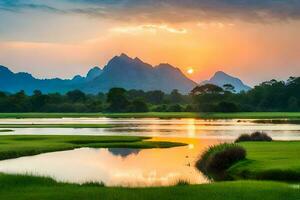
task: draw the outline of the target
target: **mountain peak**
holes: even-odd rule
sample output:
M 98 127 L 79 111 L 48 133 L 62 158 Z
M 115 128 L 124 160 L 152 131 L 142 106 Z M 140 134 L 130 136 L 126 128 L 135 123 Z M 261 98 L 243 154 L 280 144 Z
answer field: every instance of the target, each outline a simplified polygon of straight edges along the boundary
M 119 58 L 128 59 L 132 60 L 133 59 L 126 54 L 125 53 L 121 53 L 119 57 Z
M 231 76 L 222 71 L 218 71 L 216 72 L 215 72 L 214 76 Z
M 217 71 L 210 79 L 202 82 L 201 84 L 213 84 L 218 86 L 221 87 L 226 84 L 230 84 L 234 86 L 236 92 L 247 91 L 251 88 L 243 83 L 240 79 L 232 76 L 222 71 Z
M 94 79 L 95 78 L 101 74 L 102 72 L 102 70 L 97 66 L 94 67 L 88 71 L 87 75 L 86 76 L 87 79 L 90 80 Z
M 12 71 L 8 68 L 4 66 L 0 65 L 0 73 L 4 73 L 4 72 L 8 73 L 12 73 Z

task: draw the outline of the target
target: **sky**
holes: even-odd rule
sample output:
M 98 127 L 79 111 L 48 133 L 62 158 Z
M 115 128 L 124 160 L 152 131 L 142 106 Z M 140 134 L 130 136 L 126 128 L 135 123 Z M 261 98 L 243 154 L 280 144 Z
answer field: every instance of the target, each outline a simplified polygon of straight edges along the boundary
M 300 76 L 300 1 L 296 0 L 154 0 L 0 0 L 0 64 L 8 67 L 15 72 L 24 71 L 32 73 L 35 77 L 44 78 L 58 77 L 70 78 L 77 74 L 85 75 L 89 69 L 95 66 L 103 67 L 113 56 L 125 53 L 132 57 L 137 57 L 150 64 L 168 63 L 179 68 L 189 77 L 197 82 L 207 79 L 216 72 L 220 70 L 238 77 L 251 86 L 273 78 L 283 80 L 291 76 Z

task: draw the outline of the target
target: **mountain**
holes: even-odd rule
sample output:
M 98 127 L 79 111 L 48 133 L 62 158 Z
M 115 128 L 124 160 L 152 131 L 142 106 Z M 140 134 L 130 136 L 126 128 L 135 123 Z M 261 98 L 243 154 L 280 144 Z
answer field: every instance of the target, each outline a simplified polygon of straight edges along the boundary
M 102 69 L 100 69 L 100 68 L 96 66 L 96 67 L 93 68 L 89 70 L 86 76 L 86 80 L 90 81 L 91 80 L 92 80 L 97 77 L 102 73 Z
M 192 88 L 196 86 L 196 83 L 186 77 L 179 69 L 172 66 L 168 64 L 161 64 L 154 67 L 142 61 L 138 58 L 131 58 L 124 54 L 119 55 L 121 56 L 116 56 L 110 60 L 104 68 L 101 74 L 87 84 L 83 86 L 82 90 L 91 93 L 95 93 L 98 91 L 107 92 L 110 88 L 115 87 L 121 87 L 127 89 L 139 89 L 147 91 L 152 90 L 161 90 L 168 93 L 174 89 L 178 89 L 181 93 L 188 93 Z
M 218 86 L 223 87 L 224 84 L 230 84 L 234 86 L 235 87 L 235 91 L 239 93 L 239 92 L 243 91 L 247 91 L 251 89 L 252 88 L 246 85 L 239 79 L 235 77 L 229 75 L 221 71 L 219 71 L 215 73 L 213 77 L 212 77 L 208 80 L 204 81 L 200 83 L 201 85 L 206 84 L 213 84 Z
M 50 79 L 38 79 L 32 76 L 31 74 L 22 72 L 16 73 L 13 72 L 6 67 L 0 65 L 0 91 L 2 91 L 14 93 L 22 90 L 31 95 L 35 89 L 40 90 L 44 93 L 48 93 L 55 92 L 64 93 L 71 90 L 78 89 L 88 93 L 108 92 L 111 87 L 121 87 L 127 89 L 138 89 L 147 91 L 152 90 L 161 90 L 168 93 L 177 88 L 182 93 L 187 93 L 196 86 L 196 83 L 186 77 L 179 69 L 168 64 L 161 64 L 154 67 L 144 62 L 138 58 L 131 58 L 124 54 L 119 55 L 121 56 L 116 56 L 109 61 L 102 71 L 99 67 L 95 67 L 90 70 L 85 77 L 78 75 L 71 79 L 62 79 L 58 78 Z

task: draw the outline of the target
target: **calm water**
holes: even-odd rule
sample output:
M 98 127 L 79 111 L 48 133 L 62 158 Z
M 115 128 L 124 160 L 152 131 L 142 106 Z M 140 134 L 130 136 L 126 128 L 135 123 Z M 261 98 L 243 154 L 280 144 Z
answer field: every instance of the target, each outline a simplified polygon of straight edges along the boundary
M 41 154 L 39 155 L 8 160 L 0 161 L 0 172 L 24 174 L 29 174 L 52 177 L 57 180 L 78 183 L 91 182 L 103 182 L 107 185 L 112 186 L 141 186 L 172 185 L 180 180 L 184 180 L 193 183 L 206 183 L 207 181 L 203 175 L 195 169 L 194 165 L 197 158 L 201 152 L 210 145 L 233 140 L 242 133 L 250 133 L 254 131 L 264 131 L 271 135 L 274 139 L 281 140 L 300 140 L 300 125 L 264 124 L 257 124 L 252 121 L 228 120 L 216 120 L 210 121 L 194 119 L 138 119 L 78 118 L 76 119 L 1 119 L 0 123 L 7 124 L 18 124 L 22 123 L 31 124 L 44 124 L 81 123 L 119 124 L 123 127 L 106 129 L 92 128 L 82 128 L 78 129 L 62 128 L 22 128 L 14 129 L 14 132 L 0 133 L 3 134 L 48 134 L 101 135 L 127 135 L 150 136 L 154 137 L 152 140 L 183 142 L 188 144 L 188 146 L 165 149 L 148 149 L 144 150 L 130 149 L 100 149 L 84 148 L 67 151 Z
M 300 140 L 300 124 L 262 124 L 254 123 L 253 120 L 212 120 L 190 119 L 121 119 L 99 118 L 65 118 L 61 119 L 1 119 L 0 124 L 68 124 L 76 123 L 95 124 L 114 124 L 121 125 L 121 127 L 104 129 L 100 128 L 15 128 L 13 132 L 4 132 L 0 134 L 39 134 L 72 135 L 137 135 L 142 136 L 165 137 L 196 138 L 203 139 L 233 140 L 241 134 L 244 133 L 250 133 L 254 131 L 264 131 L 271 135 L 274 139 L 281 140 Z

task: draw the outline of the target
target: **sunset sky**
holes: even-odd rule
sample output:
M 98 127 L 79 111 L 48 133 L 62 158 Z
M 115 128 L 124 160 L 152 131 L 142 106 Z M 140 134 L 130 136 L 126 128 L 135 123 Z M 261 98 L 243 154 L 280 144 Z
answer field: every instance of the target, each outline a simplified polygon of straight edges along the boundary
M 77 74 L 83 75 L 93 66 L 103 67 L 110 58 L 123 52 L 132 57 L 137 57 L 153 65 L 166 62 L 178 67 L 191 78 L 197 82 L 208 78 L 216 71 L 221 70 L 239 77 L 247 83 L 252 86 L 265 80 L 275 79 L 285 79 L 291 76 L 300 76 L 300 1 L 296 0 L 162 0 L 39 0 L 0 0 L 0 65 L 4 65 L 16 72 L 21 71 L 27 71 L 40 78 L 49 77 L 56 77 L 69 78 Z

